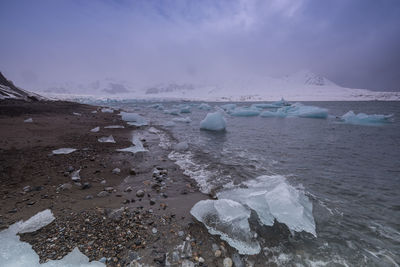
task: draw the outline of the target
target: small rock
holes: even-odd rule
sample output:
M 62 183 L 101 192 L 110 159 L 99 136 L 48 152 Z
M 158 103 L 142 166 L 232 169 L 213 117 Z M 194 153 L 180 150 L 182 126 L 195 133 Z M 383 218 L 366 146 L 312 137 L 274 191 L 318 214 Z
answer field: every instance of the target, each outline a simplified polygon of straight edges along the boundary
M 223 261 L 223 266 L 226 267 L 232 267 L 233 263 L 231 259 L 232 258 L 226 257 Z
M 110 193 L 113 192 L 114 188 L 112 187 L 106 187 L 104 190 Z
M 97 196 L 100 197 L 106 197 L 110 194 L 109 193 L 105 191 L 102 191 L 98 193 Z
M 112 170 L 112 173 L 114 174 L 118 174 L 122 171 L 118 168 L 116 168 Z
M 102 180 L 100 183 L 100 184 L 105 185 L 106 184 L 106 180 Z
M 65 191 L 66 190 L 71 190 L 72 188 L 72 184 L 68 183 L 64 183 L 66 184 L 62 184 L 59 188 L 59 190 Z
M 136 192 L 136 196 L 140 198 L 144 197 L 145 193 L 143 190 L 139 190 Z
M 36 202 L 35 201 L 31 201 L 27 203 L 27 205 L 31 205 L 30 206 L 35 204 Z
M 127 192 L 131 192 L 132 190 L 132 189 L 129 185 L 127 188 L 126 187 L 124 191 Z
M 23 191 L 26 192 L 31 192 L 32 190 L 31 186 L 28 185 L 28 186 L 23 187 Z
M 213 243 L 212 245 L 212 249 L 214 252 L 219 249 L 219 246 L 217 244 Z
M 84 199 L 87 200 L 93 199 L 93 196 L 91 195 L 87 195 L 87 197 L 86 195 Z
M 130 203 L 130 200 L 126 199 L 123 201 L 123 204 L 127 204 Z
M 72 172 L 75 170 L 73 166 L 69 166 L 67 169 L 67 171 L 71 173 Z
M 221 250 L 217 249 L 219 250 L 216 250 L 214 255 L 216 256 L 214 257 L 220 257 L 222 253 Z
M 179 231 L 178 234 L 179 237 L 183 237 L 184 235 L 184 231 Z
M 87 182 L 86 182 L 82 184 L 81 189 L 86 190 L 84 189 L 89 189 L 91 186 L 91 184 Z
M 16 213 L 17 211 L 17 209 L 15 208 L 12 209 L 7 212 L 10 213 Z
M 168 195 L 165 193 L 161 193 L 161 196 L 165 198 L 168 198 Z
M 156 202 L 157 201 L 153 198 L 151 198 L 150 201 L 150 205 L 154 205 Z
M 159 231 L 155 228 L 152 228 L 152 233 L 155 234 Z
M 204 263 L 205 262 L 204 258 L 200 257 L 198 259 L 199 264 L 200 263 Z
M 129 172 L 130 175 L 136 175 L 136 172 L 134 168 L 131 168 Z

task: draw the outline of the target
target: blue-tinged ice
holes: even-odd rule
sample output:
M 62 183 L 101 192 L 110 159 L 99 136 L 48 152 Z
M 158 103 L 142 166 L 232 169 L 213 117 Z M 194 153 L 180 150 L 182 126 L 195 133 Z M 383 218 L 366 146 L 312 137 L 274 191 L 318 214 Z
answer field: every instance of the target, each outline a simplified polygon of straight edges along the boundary
M 192 120 L 191 121 L 190 117 L 184 117 L 186 118 L 180 117 L 178 118 L 174 118 L 173 121 L 175 122 L 190 123 Z
M 186 106 L 182 106 L 180 109 L 180 113 L 191 113 L 191 107 L 187 105 Z
M 278 108 L 286 106 L 290 106 L 291 104 L 291 103 L 282 98 L 280 101 L 278 101 L 271 103 L 256 103 L 251 105 L 251 107 L 264 109 L 271 108 Z
M 32 123 L 33 121 L 33 119 L 31 118 L 27 118 L 29 119 L 25 119 L 24 122 L 28 123 Z
M 304 231 L 316 236 L 315 222 L 312 213 L 312 202 L 307 198 L 303 192 L 298 190 L 289 184 L 284 177 L 279 175 L 271 176 L 264 175 L 252 180 L 244 182 L 239 187 L 227 190 L 217 193 L 218 199 L 230 199 L 240 203 L 257 213 L 261 223 L 268 226 L 272 226 L 275 218 L 279 222 L 287 225 L 290 230 L 298 232 Z
M 166 122 L 162 125 L 165 127 L 173 127 L 177 125 L 172 121 L 167 121 L 169 122 Z
M 108 129 L 121 129 L 126 128 L 122 125 L 108 125 L 110 126 L 106 126 L 103 128 Z
M 103 108 L 100 110 L 104 113 L 112 113 L 115 111 L 113 109 L 109 108 Z
M 198 108 L 198 109 L 203 110 L 211 110 L 211 106 L 206 103 L 203 103 L 199 105 Z
M 160 110 L 162 110 L 164 108 L 162 104 L 158 103 L 156 103 L 148 106 L 151 108 L 154 108 Z
M 194 205 L 190 212 L 196 219 L 204 224 L 211 235 L 219 235 L 221 239 L 229 243 L 229 245 L 237 249 L 240 254 L 247 254 L 251 255 L 258 254 L 261 249 L 259 243 L 254 239 L 255 234 L 251 231 L 248 220 L 250 217 L 251 211 L 238 202 L 227 199 L 223 199 L 219 200 L 202 200 Z
M 142 126 L 146 126 L 148 125 L 148 121 L 143 117 L 136 113 L 119 112 L 121 113 L 119 115 L 121 116 L 122 120 L 127 121 L 127 124 L 133 126 L 138 126 L 138 127 Z
M 133 145 L 129 147 L 121 149 L 117 149 L 116 151 L 121 152 L 127 152 L 135 154 L 136 153 L 141 152 L 145 152 L 149 150 L 145 149 L 142 142 L 138 136 L 133 136 L 132 139 L 132 143 Z
M 221 105 L 220 108 L 222 108 L 224 111 L 229 112 L 236 108 L 237 105 L 235 104 L 223 104 L 225 105 Z
M 200 129 L 208 130 L 213 131 L 221 131 L 225 130 L 226 126 L 226 122 L 224 118 L 220 112 L 215 112 L 213 113 L 208 113 L 205 118 L 205 119 L 202 120 L 200 124 Z
M 236 108 L 232 110 L 231 111 L 230 115 L 234 116 L 247 117 L 253 116 L 257 116 L 260 114 L 260 110 L 256 108 L 240 107 L 241 108 Z
M 164 110 L 164 114 L 177 115 L 179 115 L 180 111 L 179 109 L 171 109 L 169 110 Z
M 112 135 L 111 135 L 107 137 L 102 137 L 98 139 L 98 142 L 105 143 L 116 143 Z
M 95 133 L 99 132 L 100 128 L 99 126 L 97 127 L 96 127 L 90 130 L 91 132 L 95 132 Z
M 50 210 L 47 210 L 40 212 L 25 222 L 20 221 L 12 225 L 7 229 L 0 232 L 0 266 L 8 266 L 12 267 L 16 266 L 43 267 L 85 267 L 106 266 L 103 264 L 95 261 L 89 262 L 89 259 L 76 248 L 62 259 L 60 260 L 51 260 L 43 264 L 39 264 L 39 257 L 28 242 L 22 242 L 17 234 L 22 233 L 32 232 L 36 231 L 52 222 L 55 218 Z
M 328 117 L 328 111 L 327 109 L 314 106 L 307 106 L 300 103 L 295 103 L 291 105 L 279 108 L 275 111 L 265 111 L 260 114 L 261 117 L 292 117 L 313 118 L 319 118 L 324 119 Z
M 56 155 L 61 154 L 69 154 L 77 150 L 78 149 L 70 148 L 59 148 L 61 149 L 53 150 L 52 153 Z
M 385 115 L 377 114 L 369 115 L 364 113 L 360 113 L 356 114 L 352 111 L 349 111 L 341 117 L 341 121 L 348 124 L 361 125 L 380 125 L 393 122 L 393 114 Z

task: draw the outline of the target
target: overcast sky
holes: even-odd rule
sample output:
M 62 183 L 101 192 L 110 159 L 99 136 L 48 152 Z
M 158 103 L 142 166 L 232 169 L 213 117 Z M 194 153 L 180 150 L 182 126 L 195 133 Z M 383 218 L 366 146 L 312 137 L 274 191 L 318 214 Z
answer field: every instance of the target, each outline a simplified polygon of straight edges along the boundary
M 28 87 L 53 82 L 77 81 L 81 82 L 110 77 L 132 81 L 149 82 L 191 80 L 195 81 L 210 80 L 228 80 L 233 77 L 253 75 L 263 75 L 278 76 L 295 72 L 302 69 L 307 69 L 324 76 L 343 86 L 367 89 L 400 91 L 400 0 L 394 0 L 247 0 L 183 1 L 146 0 L 140 1 L 112 0 L 0 0 L 0 71 L 19 85 Z

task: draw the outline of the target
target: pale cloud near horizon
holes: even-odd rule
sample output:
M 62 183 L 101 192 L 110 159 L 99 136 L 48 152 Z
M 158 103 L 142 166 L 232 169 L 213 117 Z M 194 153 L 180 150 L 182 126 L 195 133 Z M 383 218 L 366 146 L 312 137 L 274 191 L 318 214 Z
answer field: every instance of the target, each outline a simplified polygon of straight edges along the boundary
M 144 1 L 110 0 L 88 1 L 79 0 L 63 1 L 40 0 L 36 1 L 17 1 L 5 0 L 0 3 L 0 28 L 3 37 L 0 43 L 0 69 L 17 82 L 28 85 L 64 81 L 89 81 L 109 77 L 147 83 L 158 81 L 201 80 L 228 80 L 236 76 L 267 75 L 277 76 L 287 74 L 306 68 L 325 76 L 344 86 L 382 90 L 400 90 L 400 56 L 397 51 L 400 46 L 400 1 L 390 0 L 379 1 L 365 0 L 344 1 L 284 0 L 186 1 L 182 0 L 170 1 Z

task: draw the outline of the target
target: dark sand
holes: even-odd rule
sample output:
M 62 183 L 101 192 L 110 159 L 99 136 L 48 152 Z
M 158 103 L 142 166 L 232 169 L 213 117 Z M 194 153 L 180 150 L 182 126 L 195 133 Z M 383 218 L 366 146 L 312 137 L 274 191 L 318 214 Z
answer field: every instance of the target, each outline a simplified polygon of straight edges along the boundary
M 209 235 L 204 227 L 194 221 L 189 212 L 191 207 L 198 201 L 207 197 L 199 192 L 193 180 L 182 174 L 181 170 L 167 157 L 169 151 L 160 148 L 157 135 L 151 134 L 146 130 L 125 124 L 116 113 L 102 113 L 98 107 L 66 102 L 26 102 L 25 101 L 0 101 L 0 180 L 1 184 L 0 215 L 0 229 L 4 229 L 16 221 L 25 220 L 45 209 L 51 209 L 56 218 L 54 222 L 36 232 L 21 235 L 21 240 L 29 242 L 39 255 L 42 262 L 52 259 L 60 259 L 76 247 L 91 260 L 107 259 L 107 266 L 136 266 L 136 261 L 154 266 L 164 266 L 167 260 L 174 266 L 188 260 L 202 266 L 220 266 L 223 260 L 232 250 L 217 238 Z M 136 154 L 117 152 L 116 149 L 130 146 L 132 134 L 141 134 L 145 147 L 150 151 Z M 65 147 L 79 149 L 68 155 L 53 155 L 52 150 Z M 71 182 L 71 169 L 80 169 L 81 185 Z M 99 143 L 98 138 L 112 134 L 117 143 Z M 222 257 L 215 257 L 211 246 L 214 242 L 221 246 Z M 152 173 L 156 167 L 166 174 L 157 179 Z M 103 129 L 108 125 L 124 125 L 125 129 Z M 111 192 L 100 198 L 98 193 L 106 189 Z M 136 192 L 140 189 L 146 193 L 143 197 L 137 197 Z M 91 129 L 98 126 L 102 127 L 98 133 L 91 133 Z M 171 255 L 178 252 L 179 258 L 174 261 Z M 63 184 L 70 184 L 70 189 L 60 188 Z M 116 174 L 111 171 L 117 167 L 122 171 Z M 28 118 L 33 118 L 33 123 L 23 122 Z M 183 250 L 175 249 L 179 245 L 185 245 Z M 72 115 L 79 112 L 81 116 Z M 126 192 L 129 186 L 132 191 Z M 98 110 L 96 114 L 90 112 Z M 100 182 L 106 180 L 105 185 Z

